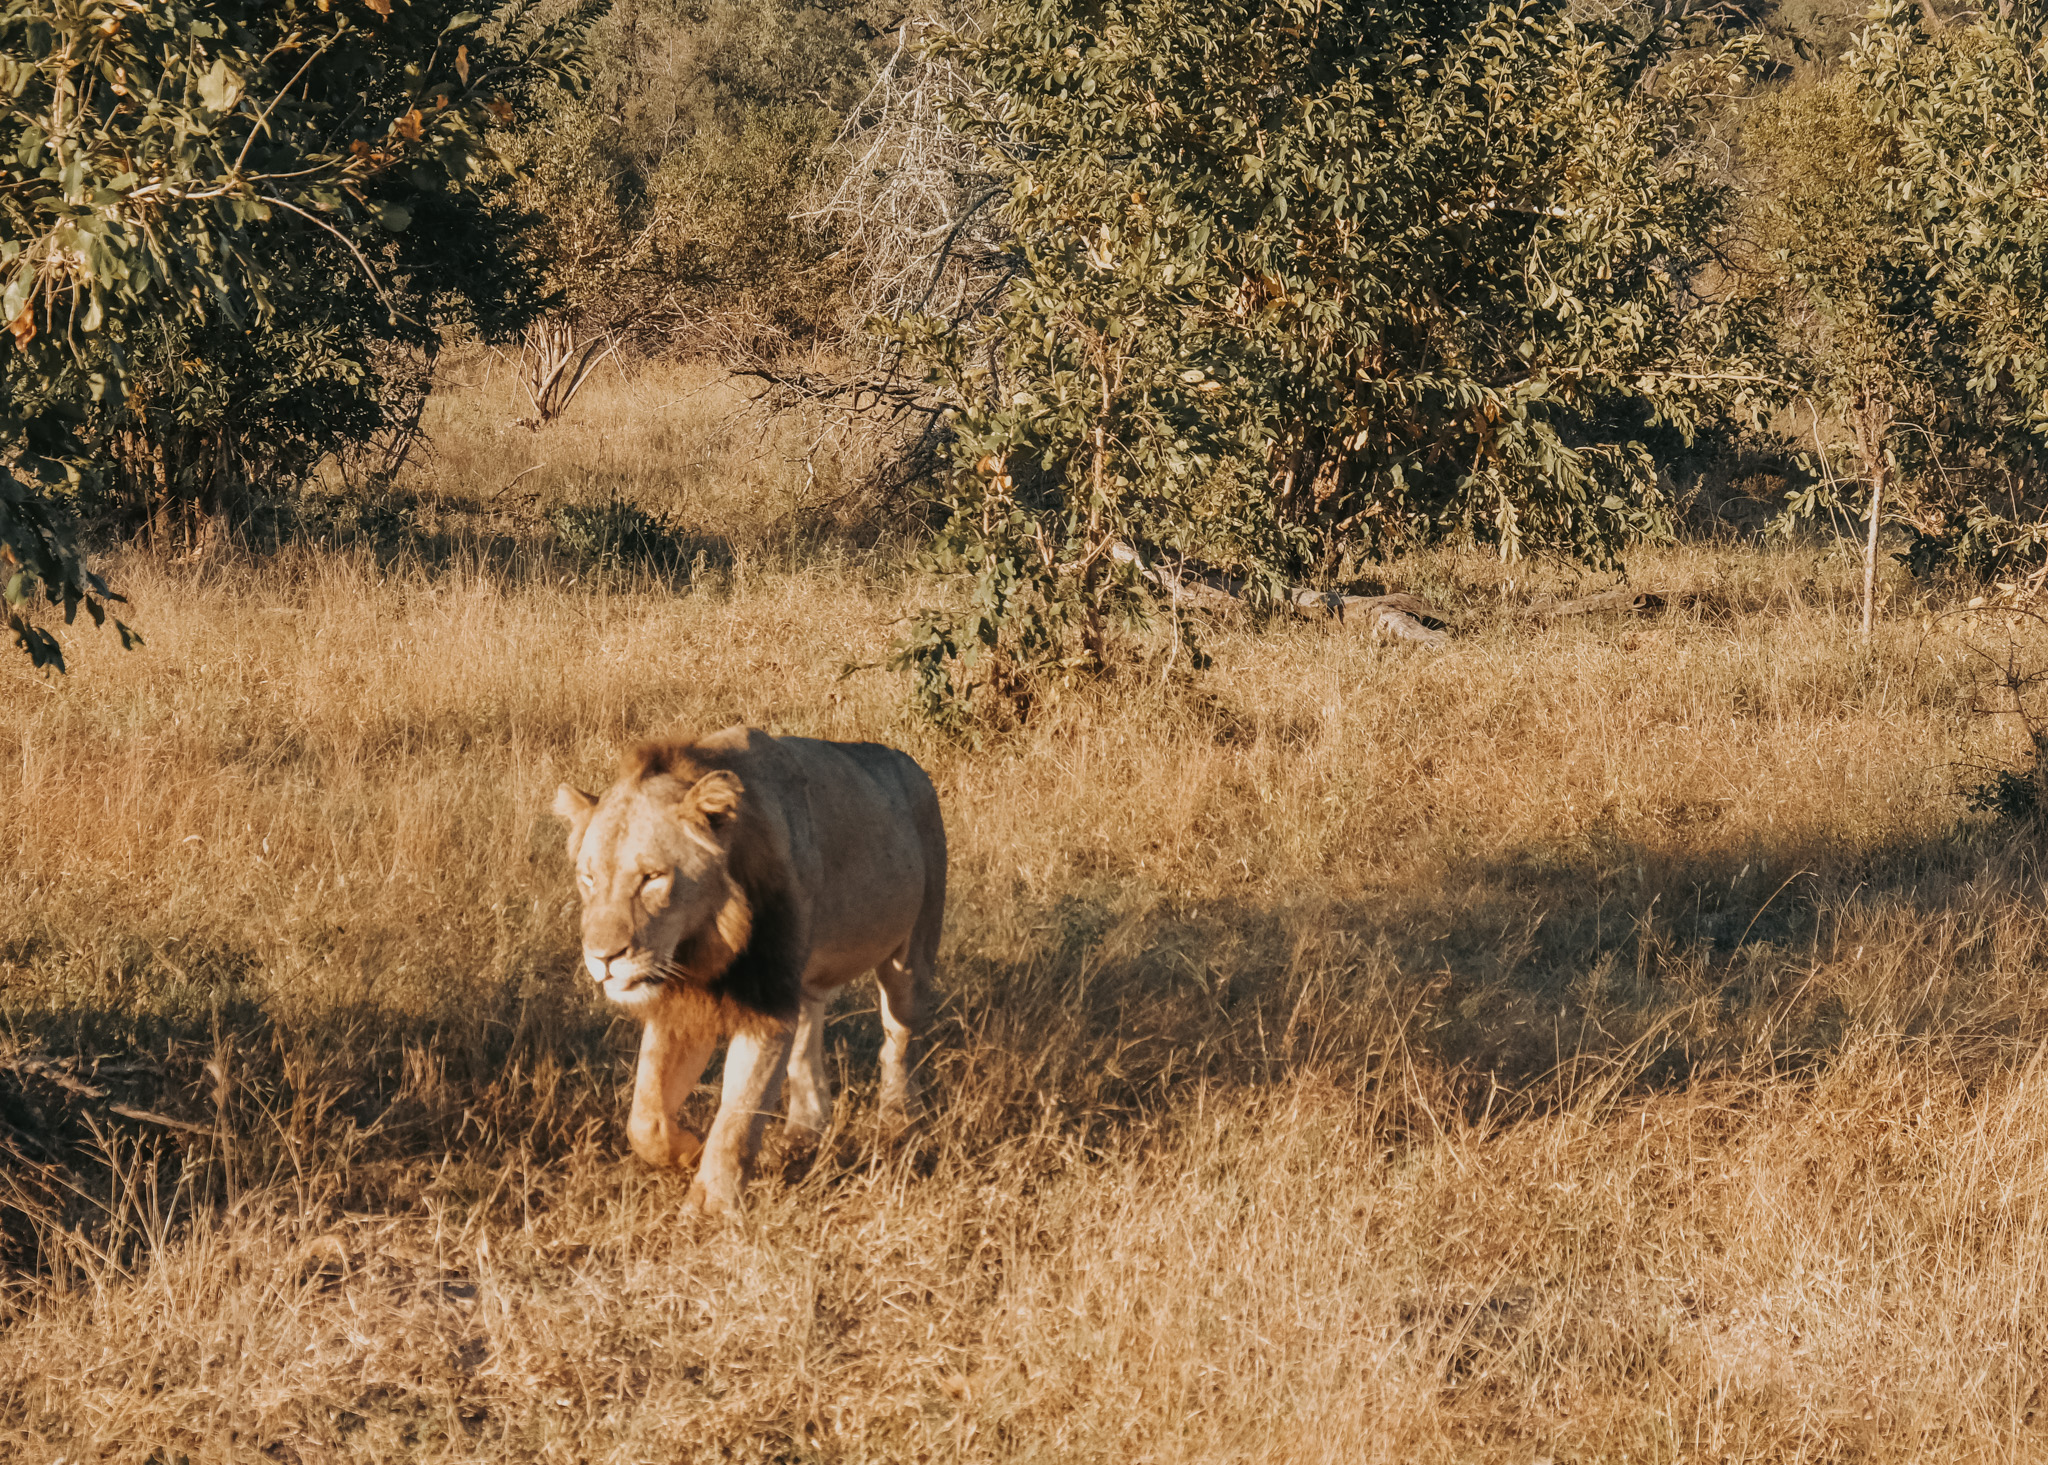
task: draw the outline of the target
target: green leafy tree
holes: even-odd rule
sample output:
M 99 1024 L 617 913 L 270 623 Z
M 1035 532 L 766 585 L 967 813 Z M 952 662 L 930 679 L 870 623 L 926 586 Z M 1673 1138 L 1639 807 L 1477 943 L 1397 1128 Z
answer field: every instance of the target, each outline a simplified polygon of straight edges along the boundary
M 543 23 L 523 0 L 487 17 L 441 0 L 215 0 L 215 4 L 131 0 L 7 0 L 0 4 L 0 317 L 10 339 L 0 350 L 0 533 L 9 632 L 38 664 L 63 665 L 60 645 L 35 608 L 103 620 L 111 593 L 83 562 L 67 523 L 66 501 L 100 474 L 94 439 L 122 429 L 122 411 L 137 415 L 128 430 L 150 432 L 152 372 L 184 359 L 206 380 L 204 351 L 244 350 L 253 369 L 274 362 L 295 328 L 333 349 L 364 321 L 340 318 L 323 303 L 334 293 L 375 299 L 390 330 L 407 329 L 406 305 L 434 298 L 420 274 L 435 251 L 460 253 L 462 241 L 447 236 L 409 257 L 392 242 L 496 177 L 488 132 L 512 122 L 521 90 L 571 65 L 586 9 Z M 180 492 L 203 476 L 179 468 Z M 227 404 L 234 385 L 209 387 Z
M 1757 234 L 1769 268 L 1780 272 L 1782 366 L 1787 392 L 1811 447 L 1803 456 L 1813 480 L 1791 492 L 1784 525 L 1844 510 L 1864 518 L 1865 633 L 1871 624 L 1880 528 L 1902 508 L 1901 475 L 1915 482 L 1937 475 L 1954 454 L 1943 451 L 1958 426 L 1958 337 L 1934 318 L 1933 292 L 1902 220 L 1886 200 L 1883 178 L 1893 156 L 1891 134 L 1867 115 L 1852 73 L 1842 72 L 1759 101 L 1744 130 Z
M 1903 442 L 1914 543 L 1908 559 L 1918 569 L 1946 562 L 1986 569 L 2040 562 L 2048 540 L 2042 521 L 2048 506 L 2048 219 L 2048 12 L 2037 4 L 2013 4 L 1929 31 L 1919 7 L 1904 0 L 1884 0 L 1846 64 L 1868 126 L 1880 137 L 1872 193 L 1915 282 L 1919 320 L 1915 359 L 1934 391 L 1922 427 Z
M 359 245 L 375 276 L 369 276 L 339 241 L 301 229 L 269 230 L 256 247 L 267 269 L 271 310 L 266 322 L 253 328 L 222 319 L 151 318 L 130 333 L 120 348 L 123 393 L 101 398 L 87 415 L 81 437 L 98 471 L 93 507 L 118 530 L 141 530 L 161 550 L 201 549 L 229 530 L 251 526 L 266 508 L 281 504 L 331 454 L 354 461 L 353 449 L 417 419 L 441 344 L 454 331 L 501 339 L 521 327 L 545 302 L 537 272 L 521 252 L 522 215 L 495 185 L 461 191 L 391 188 L 409 221 L 401 233 L 376 227 Z M 370 471 L 384 486 L 410 444 L 404 433 L 381 446 L 388 461 Z M 90 373 L 100 357 L 87 351 L 79 368 Z
M 1610 564 L 1630 541 L 1666 530 L 1651 444 L 1743 405 L 1766 378 L 1764 317 L 1718 252 L 1732 216 L 1732 188 L 1701 161 L 1711 97 L 1741 79 L 1741 45 L 1680 56 L 1671 31 L 1576 19 L 1567 4 L 1351 4 L 1328 0 L 1010 0 L 953 52 L 980 87 L 957 110 L 998 182 L 1017 268 L 994 332 L 982 338 L 927 320 L 903 328 L 953 399 L 957 450 L 936 564 L 973 582 L 969 609 L 929 614 L 903 649 L 928 712 L 956 717 L 972 692 L 1101 664 L 1106 624 L 1143 608 L 1122 545 L 1169 558 L 1193 555 L 1268 587 L 1296 574 L 1340 580 L 1364 558 L 1449 538 Z
M 2024 7 L 1929 31 L 1914 4 L 1879 5 L 1834 72 L 1761 101 L 1743 132 L 1757 229 L 1784 282 L 1783 372 L 1805 419 L 1817 482 L 1792 494 L 1787 522 L 1845 505 L 1864 518 L 1864 631 L 1873 621 L 1880 531 L 1902 522 L 1912 535 L 1905 562 L 1918 573 L 1948 564 L 1983 571 L 2039 560 L 2044 544 L 2044 449 L 2048 449 L 2048 355 L 2040 322 L 2048 301 L 2048 221 L 2041 160 L 2048 137 L 2048 97 L 2039 78 L 2044 55 L 2039 15 Z

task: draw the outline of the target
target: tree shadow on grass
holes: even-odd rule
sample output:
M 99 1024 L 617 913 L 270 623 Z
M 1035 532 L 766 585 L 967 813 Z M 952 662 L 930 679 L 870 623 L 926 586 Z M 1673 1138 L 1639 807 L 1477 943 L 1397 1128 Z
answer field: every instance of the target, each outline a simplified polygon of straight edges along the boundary
M 1865 848 L 1733 849 L 1682 856 L 1617 839 L 1569 852 L 1537 848 L 1453 866 L 1431 882 L 1346 903 L 1182 902 L 1125 882 L 1078 890 L 991 931 L 958 910 L 923 1070 L 930 1116 L 907 1145 L 927 1168 L 941 1150 L 972 1166 L 1038 1136 L 1082 1146 L 1133 1142 L 1218 1092 L 1275 1093 L 1304 1073 L 1370 1092 L 1389 1144 L 1426 1136 L 1454 1118 L 1524 1112 L 1728 1075 L 1810 1069 L 1854 1037 L 2010 1047 L 2048 1032 L 2033 982 L 2047 944 L 2030 838 L 1961 825 L 1946 835 Z M 588 999 L 565 932 L 559 948 L 525 953 L 489 983 L 449 976 L 446 1000 L 429 1012 L 256 996 L 246 953 L 180 951 L 177 986 L 146 951 L 121 981 L 0 1014 L 0 1270 L 60 1266 L 65 1237 L 104 1224 L 144 1163 L 177 1208 L 224 1207 L 248 1192 L 291 1192 L 303 1210 L 404 1211 L 428 1203 L 488 1210 L 527 1202 L 504 1185 L 513 1168 L 549 1168 L 590 1143 L 620 1158 L 636 1025 Z M 880 1038 L 871 982 L 854 983 L 827 1030 L 841 1123 L 820 1157 L 825 1176 L 888 1153 L 873 1124 Z M 0 956 L 19 971 L 57 954 L 22 948 Z M 716 1099 L 701 1089 L 686 1117 L 706 1122 Z
M 264 547 L 273 551 L 298 545 L 362 550 L 387 568 L 412 567 L 432 576 L 458 568 L 507 580 L 559 583 L 567 576 L 620 589 L 659 588 L 678 590 L 730 569 L 735 556 L 732 540 L 671 515 L 658 514 L 615 492 L 595 499 L 563 501 L 546 508 L 438 495 L 426 497 L 395 487 L 371 499 L 342 498 L 310 500 L 276 525 Z
M 1381 1083 L 1429 1081 L 1432 1104 L 1479 1111 L 1509 1093 L 1526 1110 L 1572 1102 L 1596 1082 L 1618 1093 L 1685 1084 L 1708 1076 L 1807 1069 L 1856 1036 L 2007 1046 L 2048 1035 L 2033 976 L 2048 952 L 2028 838 L 1962 825 L 1943 835 L 1868 848 L 1732 849 L 1682 857 L 1619 839 L 1569 858 L 1541 848 L 1454 866 L 1431 885 L 1346 903 L 1185 905 L 1126 886 L 1062 899 L 1036 914 L 1039 942 L 1024 955 L 1001 943 L 956 954 L 939 1057 L 956 1091 L 1010 1084 L 1009 1107 L 1055 1104 L 1118 1124 L 1163 1113 L 1206 1087 L 1268 1086 L 1304 1068 Z
M 120 1196 L 145 1173 L 166 1225 L 197 1209 L 232 1207 L 243 1195 L 289 1192 L 306 1212 L 404 1209 L 434 1195 L 461 1202 L 466 1174 L 514 1155 L 544 1163 L 562 1158 L 587 1139 L 593 1122 L 622 1117 L 620 1075 L 637 1035 L 568 982 L 543 982 L 530 973 L 492 985 L 469 985 L 432 1012 L 403 1012 L 370 1002 L 346 1002 L 293 1011 L 232 981 L 207 990 L 203 980 L 145 1003 L 90 998 L 7 1012 L 0 1047 L 0 1270 L 46 1270 L 64 1259 L 64 1237 L 119 1228 Z M 234 953 L 182 952 L 181 970 L 226 973 L 240 966 Z
M 366 490 L 306 489 L 263 505 L 210 550 L 288 564 L 294 555 L 360 555 L 386 574 L 409 571 L 432 577 L 458 572 L 511 583 L 561 584 L 567 579 L 619 590 L 680 592 L 730 572 L 737 554 L 732 537 L 673 514 L 654 512 L 614 488 L 600 496 L 541 505 L 529 500 L 421 493 L 401 485 Z M 88 537 L 108 549 L 138 540 L 130 527 L 105 521 L 88 525 Z

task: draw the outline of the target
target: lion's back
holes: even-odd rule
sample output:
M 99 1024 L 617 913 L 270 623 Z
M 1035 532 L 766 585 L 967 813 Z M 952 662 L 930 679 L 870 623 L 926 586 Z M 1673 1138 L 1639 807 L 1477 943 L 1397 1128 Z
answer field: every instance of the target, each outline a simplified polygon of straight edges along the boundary
M 698 747 L 728 754 L 743 783 L 781 804 L 790 833 L 792 870 L 810 898 L 813 943 L 827 967 L 873 963 L 908 939 L 929 911 L 933 926 L 944 900 L 946 843 L 938 795 L 928 775 L 910 755 L 884 744 L 770 736 L 755 729 L 732 729 L 704 740 Z
M 915 842 L 921 850 L 929 843 L 940 862 L 944 859 L 944 832 L 936 790 L 922 767 L 908 754 L 882 743 L 840 742 L 788 737 L 777 739 L 802 769 L 820 854 L 843 870 L 847 863 L 864 857 L 879 838 L 891 844 Z

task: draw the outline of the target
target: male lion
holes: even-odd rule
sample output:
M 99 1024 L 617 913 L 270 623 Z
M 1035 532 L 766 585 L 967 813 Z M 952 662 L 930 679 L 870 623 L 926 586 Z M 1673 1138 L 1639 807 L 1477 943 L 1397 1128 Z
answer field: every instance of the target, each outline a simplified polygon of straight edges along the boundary
M 616 782 L 600 798 L 563 785 L 552 808 L 571 825 L 567 844 L 581 898 L 584 964 L 607 998 L 645 1019 L 628 1133 L 634 1152 L 650 1164 L 681 1167 L 703 1152 L 689 1201 L 716 1215 L 733 1211 L 787 1066 L 789 1131 L 815 1137 L 829 1122 L 832 1099 L 822 1051 L 824 1010 L 834 989 L 872 968 L 881 988 L 883 1112 L 901 1124 L 917 1102 L 908 1048 L 926 1010 L 944 906 L 947 847 L 933 784 L 910 756 L 879 744 L 825 742 L 734 727 L 694 742 L 647 741 L 625 753 Z M 730 1037 L 719 1112 L 704 1140 L 677 1124 L 676 1110 L 700 1078 L 720 1037 Z

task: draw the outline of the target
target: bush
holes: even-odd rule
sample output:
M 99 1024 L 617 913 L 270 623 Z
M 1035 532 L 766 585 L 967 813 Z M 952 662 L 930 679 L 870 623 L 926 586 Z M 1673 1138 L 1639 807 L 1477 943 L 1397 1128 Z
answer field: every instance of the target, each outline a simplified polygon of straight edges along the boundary
M 232 515 L 238 496 L 379 421 L 367 362 L 379 341 L 431 342 L 443 324 L 531 310 L 530 271 L 509 241 L 510 215 L 476 186 L 494 176 L 487 134 L 510 119 L 541 80 L 571 81 L 576 41 L 597 0 L 585 0 L 543 22 L 523 0 L 502 6 L 493 21 L 450 0 L 418 0 L 406 6 L 229 0 L 116 7 L 58 0 L 0 6 L 0 307 L 11 345 L 0 349 L 0 562 L 9 565 L 4 626 L 37 663 L 62 665 L 56 638 L 30 618 L 37 603 L 103 618 L 106 588 L 85 570 L 61 503 L 106 474 L 184 535 Z
M 1268 0 L 1013 1 L 952 50 L 975 83 L 961 106 L 1006 209 L 1016 265 L 992 343 L 937 319 L 904 327 L 955 410 L 956 444 L 937 566 L 974 582 L 968 610 L 925 617 L 904 649 L 927 711 L 1014 674 L 1098 666 L 1106 624 L 1143 602 L 1115 547 L 1203 558 L 1270 594 L 1303 575 L 1327 584 L 1370 558 L 1447 540 L 1613 565 L 1627 544 L 1668 533 L 1670 511 L 1648 443 L 1729 416 L 1751 400 L 1767 338 L 1760 301 L 1740 288 L 1703 289 L 1733 231 L 1733 189 L 1706 166 L 1697 140 L 1715 92 L 1742 81 L 1743 46 L 1683 55 L 1676 32 L 1588 20 L 1559 0 L 1508 11 L 1479 4 L 1381 9 Z
M 689 573 L 707 556 L 708 544 L 666 518 L 653 515 L 637 504 L 615 495 L 593 502 L 564 504 L 551 511 L 548 520 L 560 544 L 583 565 L 586 573 L 601 574 L 644 572 L 672 578 Z

